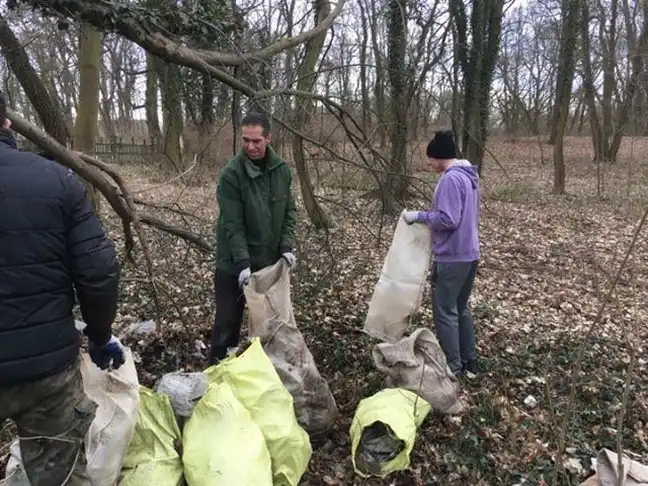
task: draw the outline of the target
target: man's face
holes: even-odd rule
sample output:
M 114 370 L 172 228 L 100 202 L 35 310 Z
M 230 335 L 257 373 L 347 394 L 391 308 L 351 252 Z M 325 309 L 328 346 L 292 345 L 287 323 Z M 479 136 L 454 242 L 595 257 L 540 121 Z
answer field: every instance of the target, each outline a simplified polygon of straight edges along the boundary
M 270 133 L 266 134 L 263 133 L 263 127 L 259 125 L 248 125 L 242 127 L 242 137 L 243 149 L 251 160 L 262 160 L 266 153 L 267 144 L 271 143 L 271 137 Z

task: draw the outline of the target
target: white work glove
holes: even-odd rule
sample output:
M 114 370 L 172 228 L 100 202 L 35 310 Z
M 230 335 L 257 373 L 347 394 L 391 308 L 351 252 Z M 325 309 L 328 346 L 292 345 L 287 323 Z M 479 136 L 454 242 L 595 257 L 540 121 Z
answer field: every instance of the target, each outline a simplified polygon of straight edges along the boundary
M 403 218 L 406 222 L 407 224 L 411 224 L 417 222 L 419 217 L 420 212 L 418 211 L 407 211 L 403 213 Z
M 291 269 L 295 267 L 296 261 L 296 256 L 291 252 L 286 252 L 282 254 L 282 258 L 286 261 Z
M 251 274 L 251 269 L 248 267 L 241 271 L 238 276 L 238 283 L 240 288 L 244 288 L 243 287 L 248 284 Z

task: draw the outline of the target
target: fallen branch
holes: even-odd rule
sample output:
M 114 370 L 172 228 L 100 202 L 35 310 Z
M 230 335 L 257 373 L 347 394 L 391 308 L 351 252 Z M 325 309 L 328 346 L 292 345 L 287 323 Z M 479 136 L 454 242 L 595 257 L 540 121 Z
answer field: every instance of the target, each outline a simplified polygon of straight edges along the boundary
M 200 250 L 209 253 L 213 253 L 214 249 L 205 239 L 200 236 L 185 229 L 174 226 L 152 215 L 144 213 L 139 214 L 141 221 L 149 226 L 154 227 L 161 231 L 171 234 L 191 243 Z
M 138 205 L 144 206 L 153 209 L 167 211 L 176 214 L 185 218 L 191 218 L 198 221 L 202 222 L 206 222 L 206 219 L 184 210 L 180 207 L 178 203 L 170 203 L 173 205 L 160 204 L 154 203 L 137 197 L 133 197 L 133 202 Z

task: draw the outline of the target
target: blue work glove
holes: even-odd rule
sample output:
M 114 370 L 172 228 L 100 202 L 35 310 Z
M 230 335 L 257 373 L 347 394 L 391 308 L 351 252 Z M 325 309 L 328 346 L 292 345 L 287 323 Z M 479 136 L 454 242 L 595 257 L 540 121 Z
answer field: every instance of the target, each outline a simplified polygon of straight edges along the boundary
M 296 262 L 296 256 L 291 252 L 286 252 L 282 254 L 282 258 L 286 261 L 291 269 L 295 266 Z
M 89 352 L 91 359 L 100 369 L 105 370 L 109 368 L 112 363 L 112 369 L 117 369 L 122 366 L 125 362 L 124 348 L 120 341 L 115 336 L 111 336 L 110 340 L 104 346 L 98 346 L 90 341 L 89 344 Z

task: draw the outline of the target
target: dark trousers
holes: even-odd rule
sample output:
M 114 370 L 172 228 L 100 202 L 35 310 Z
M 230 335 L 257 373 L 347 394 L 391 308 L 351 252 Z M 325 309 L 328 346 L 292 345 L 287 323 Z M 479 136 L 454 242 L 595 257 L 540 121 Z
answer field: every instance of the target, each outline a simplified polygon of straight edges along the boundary
M 228 348 L 232 348 L 238 346 L 245 304 L 245 297 L 238 284 L 238 276 L 223 272 L 217 269 L 215 273 L 215 314 L 212 329 L 209 362 L 214 363 L 226 357 Z
M 433 290 L 433 309 L 435 326 L 439 343 L 445 354 L 448 365 L 454 374 L 461 372 L 464 362 L 475 359 L 477 355 L 475 339 L 475 331 L 473 319 L 469 306 L 469 301 L 478 268 L 478 261 L 471 262 L 436 263 L 432 279 L 434 285 Z
M 79 359 L 74 364 L 58 374 L 35 381 L 8 387 L 0 387 L 0 430 L 5 419 L 12 418 L 17 426 L 20 439 L 20 450 L 24 467 L 29 483 L 34 486 L 48 486 L 65 484 L 69 486 L 91 486 L 92 483 L 87 473 L 87 464 L 85 452 L 85 437 L 95 416 L 97 404 L 88 397 L 84 391 Z

